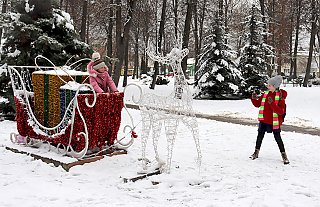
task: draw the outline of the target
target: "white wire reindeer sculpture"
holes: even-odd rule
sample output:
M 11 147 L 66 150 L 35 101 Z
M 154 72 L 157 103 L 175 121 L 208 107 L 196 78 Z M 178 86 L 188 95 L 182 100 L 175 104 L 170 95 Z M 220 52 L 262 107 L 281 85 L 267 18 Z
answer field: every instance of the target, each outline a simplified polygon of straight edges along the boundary
M 139 101 L 139 106 L 142 118 L 142 132 L 141 136 L 142 142 L 142 151 L 143 167 L 146 171 L 147 165 L 145 155 L 147 141 L 149 134 L 152 128 L 152 135 L 155 157 L 162 171 L 170 173 L 171 164 L 174 144 L 177 132 L 177 128 L 180 120 L 190 129 L 194 139 L 198 156 L 197 155 L 196 162 L 199 168 L 201 164 L 201 152 L 199 142 L 199 137 L 198 126 L 195 114 L 192 108 L 192 95 L 190 92 L 183 73 L 181 66 L 182 59 L 189 53 L 188 49 L 181 49 L 175 48 L 166 56 L 161 56 L 151 52 L 150 47 L 147 48 L 147 53 L 151 59 L 163 64 L 171 65 L 174 72 L 174 91 L 168 96 L 161 96 L 148 93 L 142 95 Z M 164 121 L 165 130 L 167 141 L 167 163 L 165 166 L 163 161 L 160 159 L 158 151 L 158 142 L 160 135 L 162 125 L 162 121 Z

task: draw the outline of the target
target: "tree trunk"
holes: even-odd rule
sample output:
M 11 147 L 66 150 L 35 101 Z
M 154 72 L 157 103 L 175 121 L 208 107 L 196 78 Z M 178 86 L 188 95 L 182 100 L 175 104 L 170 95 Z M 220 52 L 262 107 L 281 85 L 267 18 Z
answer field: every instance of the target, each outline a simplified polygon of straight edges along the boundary
M 195 57 L 194 74 L 194 80 L 198 79 L 197 78 L 196 72 L 198 71 L 198 61 L 199 49 L 199 45 L 198 28 L 198 22 L 197 7 L 197 3 L 199 2 L 195 2 L 195 4 L 193 8 L 194 12 L 193 10 L 194 16 L 193 15 L 194 19 L 194 31 L 195 47 Z
M 139 32 L 139 27 L 137 27 L 137 30 L 135 38 L 135 50 L 134 48 L 135 54 L 134 67 L 133 76 L 132 74 L 132 79 L 133 79 L 137 78 L 138 80 L 138 73 L 139 69 L 138 71 L 139 65 L 139 34 L 138 36 Z
M 301 4 L 302 0 L 296 0 L 297 5 L 296 22 L 297 20 L 296 24 L 295 43 L 294 47 L 293 60 L 293 74 L 292 78 L 297 78 L 297 56 L 299 37 L 300 20 L 301 10 Z
M 203 28 L 205 16 L 206 10 L 206 2 L 208 1 L 204 0 L 203 2 L 203 6 L 201 10 L 202 12 L 200 17 L 199 32 L 199 54 L 200 52 L 200 48 L 202 48 L 203 32 Z
M 228 15 L 229 5 L 228 0 L 225 0 L 225 6 L 224 19 L 225 23 L 224 21 L 225 25 L 224 23 L 225 29 L 225 34 L 228 34 L 229 30 L 228 32 Z M 225 39 L 225 44 L 229 43 L 228 42 L 228 40 L 226 37 Z
M 280 53 L 279 56 L 278 60 L 277 63 L 278 61 L 277 66 L 278 64 L 277 70 L 277 74 L 280 75 L 281 75 L 282 61 L 282 57 L 281 59 L 282 53 Z
M 183 38 L 182 48 L 188 48 L 189 38 L 190 32 L 190 28 L 192 16 L 192 13 L 194 4 L 194 0 L 188 0 L 187 7 L 187 11 L 186 15 L 184 31 Z M 182 68 L 184 75 L 185 73 L 186 79 L 189 79 L 189 76 L 186 75 L 187 65 L 188 54 L 183 58 L 182 63 Z
M 65 11 L 68 12 L 69 6 L 69 0 L 67 0 L 65 8 Z
M 127 84 L 128 68 L 128 46 L 129 42 L 130 41 L 126 40 L 125 45 L 124 60 L 124 70 L 123 85 L 121 86 L 125 87 Z
M 107 48 L 107 56 L 111 58 L 112 57 L 114 56 L 112 54 L 113 50 L 113 28 L 114 24 L 113 19 L 113 6 L 111 6 L 113 4 L 113 0 L 110 0 L 110 12 L 109 20 L 108 31 Z M 111 60 L 110 59 L 109 65 L 110 63 L 111 67 L 108 71 L 108 72 L 111 78 L 112 75 L 112 66 L 113 64 Z
M 290 53 L 289 51 L 290 59 L 290 63 L 289 80 L 293 79 L 292 78 L 293 66 L 294 63 L 293 58 L 293 51 L 292 53 L 293 45 L 293 33 L 294 29 L 293 31 L 294 19 L 294 12 L 295 14 L 294 10 L 293 3 L 294 2 L 290 1 L 290 7 L 292 10 L 291 9 L 290 24 L 290 45 L 289 43 L 290 49 Z
M 124 35 L 123 33 L 125 52 L 124 56 L 125 64 L 124 73 L 123 86 L 124 88 L 127 84 L 127 78 L 128 60 L 129 43 L 130 35 L 130 30 L 132 22 L 133 14 L 133 12 L 135 8 L 136 0 L 127 0 L 128 8 L 128 13 L 126 18 L 126 22 L 124 26 Z
M 318 69 L 319 69 L 317 78 L 320 78 L 320 61 L 319 63 L 320 59 L 320 55 L 319 54 L 318 61 Z M 317 33 L 318 44 L 319 46 L 318 47 L 320 48 L 320 38 L 319 29 Z
M 123 39 L 121 35 L 122 33 L 122 24 L 121 17 L 122 11 L 121 4 L 121 0 L 115 0 L 116 8 L 116 56 L 118 59 L 118 60 L 115 65 L 116 65 L 115 69 L 114 70 L 114 82 L 117 87 L 118 85 L 122 67 L 123 59 L 124 48 L 123 47 Z
M 267 30 L 265 14 L 265 4 L 264 0 L 259 0 L 260 2 L 260 6 L 262 18 L 262 22 L 264 23 L 264 32 L 268 31 Z M 268 41 L 267 40 L 267 34 L 264 34 L 264 42 Z
M 222 20 L 223 14 L 223 0 L 219 0 L 218 5 L 219 12 L 219 16 Z
M 271 24 L 272 26 L 272 47 L 275 48 L 275 24 Z M 269 72 L 269 76 L 271 77 L 274 70 L 275 64 L 275 57 L 272 57 L 272 61 L 271 59 L 272 65 L 271 70 Z M 272 19 L 275 19 L 275 0 L 273 0 L 272 3 Z
M 161 51 L 162 37 L 163 37 L 164 33 L 164 28 L 166 13 L 166 0 L 163 0 L 163 3 L 161 17 L 160 23 L 159 34 L 157 46 L 157 51 L 160 55 Z M 155 87 L 156 80 L 157 76 L 159 73 L 159 63 L 156 61 L 154 65 L 154 69 L 155 69 L 153 76 L 153 79 L 151 84 L 150 89 L 154 89 Z
M 126 50 L 126 47 L 128 47 L 127 41 L 129 41 L 129 33 L 132 20 L 132 17 L 136 1 L 137 0 L 128 0 L 128 12 L 126 24 L 123 27 L 121 16 L 122 12 L 121 5 L 121 0 L 116 0 L 115 3 L 117 8 L 116 9 L 116 45 L 117 49 L 116 56 L 118 60 L 120 61 L 116 62 L 116 67 L 114 71 L 114 82 L 117 87 L 119 82 L 119 81 L 124 58 L 124 54 Z M 123 32 L 122 34 L 122 30 L 123 28 Z
M 305 76 L 303 84 L 304 87 L 307 87 L 310 71 L 311 65 L 312 60 L 313 48 L 315 41 L 315 36 L 317 32 L 316 19 L 317 21 L 316 14 L 315 0 L 312 0 L 311 4 L 312 14 L 312 25 L 310 41 L 309 52 L 308 60 L 307 65 Z
M 83 4 L 82 19 L 81 28 L 80 37 L 83 43 L 84 41 L 85 43 L 86 26 L 87 10 L 87 0 L 83 0 Z
M 178 39 L 178 0 L 173 0 L 173 7 L 174 17 L 175 33 L 175 38 Z
M 289 37 L 290 41 L 290 51 L 289 56 L 290 54 L 290 68 L 289 75 L 289 79 L 290 81 L 292 77 L 293 67 L 294 62 L 293 59 L 293 55 L 292 51 L 293 45 L 292 46 L 293 37 L 293 33 L 292 35 L 293 29 L 292 32 L 290 34 L 290 39 Z

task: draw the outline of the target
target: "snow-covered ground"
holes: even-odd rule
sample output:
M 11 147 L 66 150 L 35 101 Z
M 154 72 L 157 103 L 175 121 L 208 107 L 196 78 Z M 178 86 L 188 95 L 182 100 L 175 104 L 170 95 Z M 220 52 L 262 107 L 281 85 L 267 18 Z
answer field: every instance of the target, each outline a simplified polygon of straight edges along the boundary
M 0 127 L 0 206 L 81 206 L 202 206 L 271 206 L 320 206 L 320 156 L 318 152 L 320 141 L 319 137 L 304 134 L 288 132 L 282 132 L 282 136 L 291 165 L 284 165 L 275 141 L 271 134 L 266 134 L 261 150 L 259 158 L 253 161 L 248 158 L 253 152 L 258 128 L 202 119 L 197 119 L 199 125 L 200 141 L 202 156 L 202 164 L 200 172 L 194 160 L 197 155 L 194 142 L 188 129 L 181 123 L 178 129 L 178 133 L 174 147 L 171 173 L 156 175 L 140 181 L 124 183 L 123 178 L 135 177 L 140 169 L 141 145 L 139 136 L 128 150 L 128 154 L 105 158 L 96 162 L 72 167 L 68 173 L 60 167 L 55 167 L 26 155 L 17 154 L 7 150 L 3 146 L 14 146 L 9 139 L 10 132 L 17 132 L 15 122 L 9 121 L 2 121 Z M 303 88 L 281 87 L 288 91 L 286 124 L 309 127 L 320 127 L 319 113 L 320 93 L 320 87 Z M 259 110 L 253 107 L 250 100 L 224 101 L 194 100 L 194 110 L 198 113 L 211 114 L 236 117 L 243 119 L 256 119 Z M 166 161 L 166 140 L 163 132 L 159 140 L 160 156 Z M 154 93 L 167 95 L 171 92 L 173 80 L 168 86 L 156 86 Z M 154 160 L 152 139 L 148 139 L 147 156 L 148 160 Z M 32 149 L 45 156 L 50 156 L 58 159 L 59 155 L 47 151 L 43 149 Z M 129 109 L 137 125 L 141 119 L 139 110 Z M 136 128 L 137 135 L 141 134 L 141 123 Z M 148 92 L 148 85 L 142 85 L 143 89 Z M 128 78 L 129 82 L 141 83 Z M 127 119 L 123 117 L 123 125 Z

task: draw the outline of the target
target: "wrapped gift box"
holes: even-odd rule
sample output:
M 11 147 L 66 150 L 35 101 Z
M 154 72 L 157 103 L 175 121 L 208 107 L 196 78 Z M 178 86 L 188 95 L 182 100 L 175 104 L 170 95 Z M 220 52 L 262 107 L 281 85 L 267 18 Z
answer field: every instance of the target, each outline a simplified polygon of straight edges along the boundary
M 34 113 L 38 121 L 43 125 L 47 127 L 53 127 L 57 125 L 60 121 L 60 98 L 59 91 L 60 87 L 64 85 L 68 82 L 73 80 L 79 83 L 89 83 L 88 72 L 84 72 L 72 70 L 68 70 L 67 73 L 65 71 L 58 69 L 59 70 L 37 71 L 32 73 L 32 78 L 34 93 L 34 101 L 35 105 L 34 109 Z
M 77 91 L 81 84 L 73 81 L 69 81 L 68 83 L 60 87 L 59 91 L 60 103 L 60 121 L 62 120 L 65 114 L 65 112 L 67 109 L 67 108 L 72 100 L 74 98 Z M 91 94 L 92 92 L 90 88 L 88 87 L 81 87 L 78 94 Z M 71 116 L 70 112 L 67 116 L 70 118 Z M 66 125 L 62 125 L 62 129 L 64 126 Z

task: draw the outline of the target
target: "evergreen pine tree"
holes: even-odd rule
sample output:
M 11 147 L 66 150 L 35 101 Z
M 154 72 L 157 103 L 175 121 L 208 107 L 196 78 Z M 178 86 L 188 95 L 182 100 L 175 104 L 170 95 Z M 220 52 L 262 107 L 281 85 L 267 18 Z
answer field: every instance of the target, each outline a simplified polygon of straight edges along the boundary
M 239 86 L 241 79 L 241 73 L 236 67 L 235 63 L 229 58 L 235 57 L 235 53 L 229 45 L 225 44 L 226 36 L 219 17 L 216 16 L 212 24 L 212 28 L 210 30 L 210 35 L 206 39 L 206 43 L 202 49 L 203 53 L 199 55 L 199 69 L 197 72 L 197 78 L 195 81 L 195 87 L 196 89 L 194 95 L 195 98 L 224 99 L 228 99 L 235 98 L 238 94 L 239 90 Z
M 26 1 L 16 0 L 12 2 L 15 9 L 16 13 L 6 13 L 2 15 L 2 22 L 1 26 L 6 30 L 4 44 L 2 48 L 2 57 L 1 62 L 11 65 L 34 65 L 34 58 L 38 55 L 42 55 L 48 58 L 56 65 L 64 65 L 72 56 L 83 57 L 90 57 L 92 51 L 86 43 L 79 41 L 79 36 L 75 29 L 75 28 L 69 14 L 59 9 L 55 0 L 32 0 Z
M 35 65 L 35 56 L 42 55 L 52 61 L 57 66 L 64 65 L 70 58 L 70 62 L 76 61 L 77 58 L 90 57 L 92 52 L 91 48 L 86 43 L 79 41 L 79 35 L 74 26 L 69 14 L 59 9 L 58 4 L 56 0 L 12 0 L 12 5 L 14 9 L 14 12 L 5 13 L 0 15 L 0 27 L 4 29 L 5 33 L 1 50 L 1 64 L 25 66 Z M 8 76 L 5 76 L 2 72 L 1 76 L 0 91 L 7 93 L 8 88 L 4 83 L 8 83 Z M 52 66 L 45 59 L 37 59 L 38 65 L 45 65 Z M 14 101 L 13 103 L 9 97 L 9 103 L 13 109 L 14 107 Z
M 267 76 L 267 72 L 268 60 L 273 56 L 272 47 L 268 45 L 263 42 L 264 30 L 263 26 L 264 24 L 260 19 L 262 18 L 260 12 L 257 7 L 253 5 L 251 10 L 251 14 L 246 19 L 246 27 L 248 31 L 245 35 L 244 39 L 246 39 L 247 44 L 241 49 L 241 53 L 240 60 L 238 67 L 242 73 L 243 81 L 241 85 L 240 90 L 243 96 L 248 98 L 253 93 L 259 94 L 265 91 L 267 87 L 267 81 L 269 77 Z
M 8 73 L 4 67 L 1 67 L 0 70 L 0 99 L 1 97 L 2 101 L 0 101 L 0 113 L 7 114 L 7 115 L 14 111 L 15 109 L 13 94 L 13 92 L 11 88 L 11 84 L 9 84 L 9 82 L 10 78 Z

